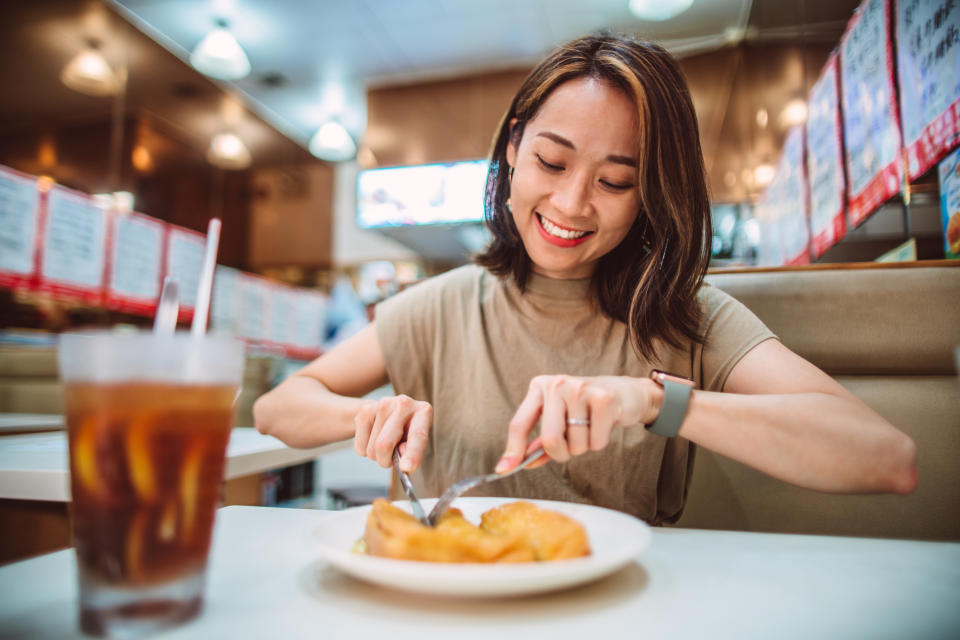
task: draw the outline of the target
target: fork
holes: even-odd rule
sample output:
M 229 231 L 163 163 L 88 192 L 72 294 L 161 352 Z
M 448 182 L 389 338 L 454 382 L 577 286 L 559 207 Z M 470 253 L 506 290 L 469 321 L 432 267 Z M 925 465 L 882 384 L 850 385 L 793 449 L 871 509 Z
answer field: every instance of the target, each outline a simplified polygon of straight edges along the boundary
M 508 477 L 522 470 L 545 454 L 544 450 L 540 448 L 524 459 L 520 464 L 509 471 L 502 473 L 492 473 L 465 478 L 455 483 L 445 490 L 433 507 L 425 522 L 431 526 L 435 526 L 454 500 L 468 490 L 484 483 Z

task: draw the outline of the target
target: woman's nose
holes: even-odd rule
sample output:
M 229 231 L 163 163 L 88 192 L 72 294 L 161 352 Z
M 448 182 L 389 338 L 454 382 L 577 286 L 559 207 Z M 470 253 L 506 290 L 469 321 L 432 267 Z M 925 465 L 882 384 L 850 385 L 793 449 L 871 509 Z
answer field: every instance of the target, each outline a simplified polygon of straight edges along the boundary
M 590 180 L 588 176 L 575 174 L 558 181 L 551 197 L 551 201 L 558 212 L 570 217 L 576 217 L 583 214 L 589 200 L 589 194 Z

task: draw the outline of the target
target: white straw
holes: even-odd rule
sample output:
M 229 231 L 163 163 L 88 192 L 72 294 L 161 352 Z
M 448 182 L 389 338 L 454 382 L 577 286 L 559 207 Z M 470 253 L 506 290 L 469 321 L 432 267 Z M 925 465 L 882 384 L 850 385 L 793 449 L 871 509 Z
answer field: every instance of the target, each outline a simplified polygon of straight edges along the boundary
M 206 331 L 209 310 L 221 227 L 221 221 L 217 218 L 212 218 L 209 223 L 207 233 L 205 251 L 194 314 L 191 327 L 191 334 L 195 337 L 203 336 Z

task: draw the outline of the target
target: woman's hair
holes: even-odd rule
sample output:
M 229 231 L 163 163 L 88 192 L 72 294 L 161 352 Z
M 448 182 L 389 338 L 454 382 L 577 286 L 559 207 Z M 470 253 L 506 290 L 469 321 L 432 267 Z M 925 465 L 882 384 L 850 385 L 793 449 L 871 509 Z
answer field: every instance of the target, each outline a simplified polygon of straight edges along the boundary
M 592 276 L 592 290 L 603 313 L 628 324 L 631 341 L 642 356 L 653 358 L 657 339 L 679 349 L 685 339 L 702 342 L 700 331 L 701 310 L 696 297 L 710 259 L 711 230 L 709 204 L 696 116 L 683 75 L 673 57 L 657 44 L 607 35 L 580 38 L 558 48 L 531 72 L 520 88 L 500 124 L 491 149 L 485 196 L 485 217 L 494 241 L 475 261 L 500 277 L 511 275 L 523 291 L 532 266 L 506 203 L 510 195 L 510 174 L 506 154 L 509 143 L 520 143 L 524 129 L 558 85 L 582 77 L 596 78 L 622 90 L 637 108 L 639 214 L 624 240 L 600 259 Z M 511 135 L 510 122 L 517 119 Z

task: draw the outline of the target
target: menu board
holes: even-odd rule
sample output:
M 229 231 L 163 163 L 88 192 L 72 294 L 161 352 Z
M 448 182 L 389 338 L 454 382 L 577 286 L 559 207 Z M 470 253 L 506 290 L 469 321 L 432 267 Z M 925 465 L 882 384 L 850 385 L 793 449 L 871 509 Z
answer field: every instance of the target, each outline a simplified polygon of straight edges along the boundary
M 134 312 L 154 313 L 160 295 L 165 225 L 158 220 L 136 213 L 112 215 L 110 262 L 107 292 L 107 307 Z
M 760 221 L 762 237 L 760 258 L 766 266 L 783 264 L 796 265 L 809 263 L 809 248 L 810 244 L 807 217 L 806 179 L 803 168 L 804 148 L 804 134 L 802 124 L 792 128 L 787 134 L 775 175 L 758 206 L 757 217 Z
M 288 345 L 295 345 L 295 337 L 296 318 L 299 294 L 297 290 L 290 287 L 274 285 L 272 289 L 272 299 L 269 341 L 279 344 Z
M 842 161 L 842 136 L 839 103 L 838 72 L 838 58 L 835 53 L 829 58 L 818 80 L 811 90 L 808 101 L 808 119 L 806 123 L 806 167 L 808 178 L 812 256 L 819 257 L 840 240 L 846 234 L 845 213 L 845 181 Z
M 0 285 L 15 286 L 28 282 L 34 276 L 40 199 L 40 193 L 37 187 L 37 179 L 0 167 Z
M 259 277 L 243 273 L 241 279 L 240 337 L 252 341 L 263 341 L 269 339 L 269 326 L 271 307 L 271 288 L 268 281 Z
M 225 333 L 236 336 L 241 335 L 241 271 L 218 264 L 215 271 L 211 297 L 210 318 L 210 330 L 214 332 Z
M 901 144 L 893 79 L 893 61 L 889 17 L 889 0 L 864 0 L 850 22 L 841 42 L 841 88 L 845 157 L 848 180 L 848 209 L 851 226 L 857 226 L 900 189 L 902 171 Z
M 956 0 L 897 0 L 897 59 L 901 115 L 909 178 L 917 178 L 953 147 L 960 138 L 960 3 Z
M 107 212 L 89 196 L 60 187 L 53 187 L 48 195 L 46 219 L 42 239 L 40 281 L 38 288 L 43 291 L 61 293 L 79 297 L 90 302 L 100 302 L 103 294 L 104 270 L 106 250 Z
M 960 258 L 960 148 L 942 160 L 939 166 L 939 177 L 941 200 L 941 209 L 945 241 L 945 254 L 947 258 Z
M 192 310 L 195 305 L 200 281 L 205 245 L 205 236 L 200 233 L 172 225 L 168 227 L 165 277 L 172 277 L 179 284 L 179 296 L 181 309 Z
M 329 301 L 327 296 L 319 292 L 307 290 L 301 290 L 298 300 L 298 307 L 295 321 L 294 344 L 301 348 L 318 350 L 322 348 L 325 336 L 325 330 L 326 312 Z

